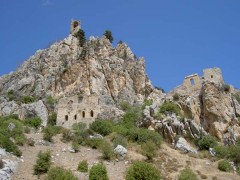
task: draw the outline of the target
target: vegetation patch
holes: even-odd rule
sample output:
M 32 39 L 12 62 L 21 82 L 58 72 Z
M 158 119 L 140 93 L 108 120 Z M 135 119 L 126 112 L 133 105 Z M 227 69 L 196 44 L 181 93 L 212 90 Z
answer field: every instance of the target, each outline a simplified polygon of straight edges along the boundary
M 90 123 L 90 129 L 91 129 L 96 132 L 104 136 L 109 135 L 111 133 L 112 133 L 113 126 L 111 121 L 107 120 L 96 119 L 98 120 L 94 121 L 91 125 Z
M 50 151 L 44 152 L 40 151 L 37 156 L 37 160 L 35 165 L 34 166 L 34 175 L 40 175 L 46 173 L 47 173 L 47 172 L 49 169 L 51 165 L 51 155 Z
M 33 119 L 28 119 L 24 120 L 24 124 L 28 126 L 33 127 L 36 129 L 38 129 L 41 125 L 42 120 L 39 118 L 31 118 Z
M 128 169 L 126 173 L 126 180 L 156 180 L 160 180 L 161 178 L 160 172 L 152 165 L 148 163 L 140 161 L 135 161 Z
M 178 179 L 179 180 L 191 180 L 189 179 L 194 180 L 198 180 L 197 176 L 191 169 L 187 168 L 188 169 L 185 169 L 181 171 L 179 176 Z
M 222 171 L 229 172 L 233 169 L 232 168 L 230 162 L 227 160 L 221 160 L 223 161 L 219 161 L 218 164 L 218 169 Z
M 51 167 L 48 172 L 47 175 L 47 180 L 76 180 L 79 179 L 75 176 L 73 174 L 70 170 L 67 170 L 61 167 Z
M 87 171 L 88 173 L 88 162 L 86 160 L 82 160 L 84 161 L 79 162 L 77 170 L 80 172 L 86 173 Z
M 174 113 L 179 116 L 181 115 L 179 106 L 176 104 L 172 102 L 164 102 L 160 108 L 159 112 L 162 114 L 173 113 Z
M 104 164 L 100 163 L 99 164 L 93 165 L 91 169 L 90 168 L 89 176 L 89 180 L 109 180 L 109 177 L 108 177 L 106 168 Z

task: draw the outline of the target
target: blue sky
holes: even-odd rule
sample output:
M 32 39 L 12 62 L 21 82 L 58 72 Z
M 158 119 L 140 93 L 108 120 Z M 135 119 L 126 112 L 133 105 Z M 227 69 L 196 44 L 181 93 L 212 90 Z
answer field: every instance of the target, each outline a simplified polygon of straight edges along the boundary
M 173 88 L 182 83 L 184 76 L 195 73 L 202 74 L 202 69 L 212 67 L 221 67 L 226 83 L 232 84 L 236 87 L 240 87 L 240 19 L 240 0 L 20 0 L 0 0 L 0 20 L 1 24 L 0 37 L 0 76 L 15 70 L 22 62 L 30 57 L 36 50 L 48 47 L 50 43 L 65 38 L 69 33 L 71 19 L 80 19 L 82 22 L 82 27 L 86 33 L 87 37 L 92 35 L 97 36 L 101 36 L 106 29 L 110 29 L 114 37 L 114 46 L 120 40 L 126 42 L 138 57 L 145 57 L 147 73 L 155 86 L 161 87 L 168 91 Z

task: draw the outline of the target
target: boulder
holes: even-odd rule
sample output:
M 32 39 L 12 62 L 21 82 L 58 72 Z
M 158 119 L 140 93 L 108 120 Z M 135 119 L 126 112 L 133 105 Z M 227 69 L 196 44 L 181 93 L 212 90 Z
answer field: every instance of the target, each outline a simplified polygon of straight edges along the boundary
M 118 146 L 114 149 L 114 152 L 118 155 L 121 160 L 123 160 L 127 154 L 127 149 L 124 147 L 120 145 L 116 145 Z
M 189 152 L 193 153 L 197 153 L 197 150 L 191 147 L 187 141 L 182 137 L 178 137 L 180 138 L 176 141 L 175 146 L 175 148 L 180 150 L 185 153 L 189 153 Z
M 42 100 L 39 100 L 39 101 L 29 104 L 24 104 L 21 106 L 20 119 L 26 119 L 35 117 L 39 117 L 42 121 L 42 126 L 46 126 L 47 124 L 48 116 L 48 112 L 46 107 L 43 103 Z

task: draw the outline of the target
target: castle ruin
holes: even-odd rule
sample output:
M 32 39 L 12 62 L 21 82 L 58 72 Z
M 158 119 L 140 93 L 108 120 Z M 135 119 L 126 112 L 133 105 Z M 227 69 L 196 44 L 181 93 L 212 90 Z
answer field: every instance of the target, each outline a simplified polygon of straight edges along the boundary
M 71 20 L 70 32 L 72 35 L 76 35 L 77 32 L 81 29 L 80 22 L 79 20 Z
M 98 98 L 94 96 L 86 96 L 77 95 L 70 97 L 66 97 L 59 100 L 57 110 L 57 124 L 58 126 L 62 126 L 66 128 L 72 128 L 72 125 L 79 122 L 86 123 L 87 125 L 93 122 L 97 117 L 100 111 L 100 107 L 98 104 Z
M 197 74 L 190 75 L 185 77 L 183 83 L 183 87 L 184 87 L 189 90 L 193 91 L 198 90 L 200 90 L 202 86 L 202 82 L 204 81 L 208 81 L 213 82 L 217 84 L 219 83 L 223 84 L 224 82 L 222 75 L 221 69 L 219 68 L 208 68 L 203 70 L 203 76 L 201 77 L 197 76 L 199 75 Z

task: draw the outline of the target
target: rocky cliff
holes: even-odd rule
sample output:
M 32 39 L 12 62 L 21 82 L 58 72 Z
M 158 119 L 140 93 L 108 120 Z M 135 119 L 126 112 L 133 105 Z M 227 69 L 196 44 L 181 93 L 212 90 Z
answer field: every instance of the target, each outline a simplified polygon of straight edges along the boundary
M 68 37 L 61 41 L 55 43 L 48 48 L 43 50 L 39 50 L 27 60 L 14 72 L 4 76 L 0 77 L 0 115 L 3 116 L 11 114 L 18 114 L 23 119 L 30 116 L 40 116 L 44 122 L 45 126 L 47 119 L 47 108 L 49 111 L 48 100 L 53 99 L 58 105 L 58 100 L 65 97 L 70 97 L 75 95 L 84 96 L 95 96 L 98 100 L 99 104 L 113 107 L 117 107 L 121 102 L 126 101 L 132 104 L 143 101 L 153 90 L 152 85 L 147 76 L 145 70 L 145 62 L 143 58 L 136 58 L 126 43 L 119 43 L 116 48 L 112 46 L 108 39 L 104 37 L 100 38 L 96 38 L 92 37 L 87 41 L 83 47 L 80 47 L 78 38 L 70 34 Z M 27 104 L 21 99 L 34 99 L 34 103 Z M 103 109 L 101 113 L 105 113 Z

